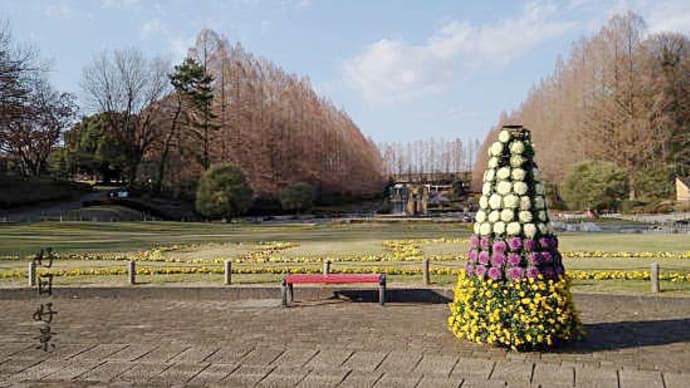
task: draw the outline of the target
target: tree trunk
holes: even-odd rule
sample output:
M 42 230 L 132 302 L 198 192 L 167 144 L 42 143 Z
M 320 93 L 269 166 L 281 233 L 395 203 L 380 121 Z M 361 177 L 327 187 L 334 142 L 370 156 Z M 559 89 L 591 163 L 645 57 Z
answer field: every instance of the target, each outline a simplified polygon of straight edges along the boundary
M 172 120 L 171 128 L 165 140 L 163 149 L 159 163 L 158 170 L 157 178 L 154 189 L 154 193 L 160 193 L 161 188 L 164 177 L 165 170 L 165 166 L 169 152 L 171 142 L 173 138 L 176 131 L 177 121 L 181 112 L 182 104 L 178 102 L 178 106 Z

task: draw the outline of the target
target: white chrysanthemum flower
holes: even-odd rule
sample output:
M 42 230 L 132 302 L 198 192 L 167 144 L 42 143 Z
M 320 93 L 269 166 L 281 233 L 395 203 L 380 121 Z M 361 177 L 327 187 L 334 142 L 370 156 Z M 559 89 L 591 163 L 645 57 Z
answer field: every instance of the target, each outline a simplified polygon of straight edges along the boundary
M 531 201 L 529 197 L 527 196 L 521 196 L 520 199 L 520 209 L 523 210 L 529 210 L 531 207 Z
M 481 209 L 486 209 L 488 206 L 488 199 L 486 195 L 484 195 L 480 197 L 479 201 L 479 205 Z
M 519 155 L 512 155 L 510 159 L 510 163 L 511 167 L 516 168 L 521 167 L 525 161 L 525 160 L 526 159 Z
M 545 201 L 543 197 L 541 196 L 537 196 L 534 200 L 535 208 L 538 209 L 544 209 L 545 207 Z
M 537 225 L 539 230 L 542 234 L 546 234 L 550 231 L 549 230 L 546 224 L 542 223 L 540 223 Z
M 475 218 L 477 222 L 481 223 L 485 221 L 487 217 L 486 211 L 480 210 L 478 211 L 477 212 Z
M 544 195 L 545 193 L 545 188 L 542 182 L 535 184 L 535 189 L 536 193 L 540 195 Z
M 491 145 L 490 150 L 490 156 L 499 156 L 503 151 L 503 144 L 499 142 L 495 142 Z
M 502 199 L 502 197 L 500 195 L 496 194 L 492 194 L 489 199 L 489 205 L 491 208 L 492 209 L 497 209 L 501 207 Z
M 473 226 L 473 231 L 475 235 L 478 235 L 480 231 L 480 223 L 476 222 L 475 222 Z
M 510 152 L 513 154 L 521 154 L 524 152 L 525 148 L 524 143 L 521 141 L 515 141 L 511 143 L 510 148 Z
M 528 223 L 531 222 L 533 217 L 532 216 L 531 212 L 527 211 L 520 211 L 518 217 L 520 222 L 524 223 Z
M 531 223 L 524 224 L 524 228 L 523 226 L 524 232 L 526 237 L 531 238 L 535 237 L 537 230 L 536 226 L 535 225 Z
M 492 168 L 493 169 L 497 168 L 499 163 L 499 159 L 496 157 L 491 157 L 488 162 L 488 168 Z
M 516 195 L 512 194 L 509 194 L 504 197 L 503 198 L 503 204 L 505 208 L 514 208 L 518 207 L 519 203 L 519 199 Z
M 514 211 L 511 209 L 505 209 L 501 211 L 500 218 L 503 222 L 507 223 L 513 220 L 514 216 Z
M 486 236 L 490 234 L 492 229 L 490 224 L 488 223 L 482 223 L 480 226 L 479 230 L 479 234 L 483 236 Z
M 507 130 L 503 130 L 499 133 L 498 138 L 498 140 L 502 143 L 506 143 L 510 140 L 511 136 L 509 131 Z
M 538 216 L 539 220 L 543 222 L 546 222 L 547 220 L 547 214 L 546 212 L 542 210 L 543 211 L 539 211 Z
M 483 184 L 482 189 L 482 194 L 485 195 L 485 196 L 490 194 L 491 192 L 492 187 L 491 183 L 487 182 Z
M 521 230 L 521 225 L 517 222 L 512 222 L 507 225 L 507 234 L 511 236 L 519 235 Z
M 515 182 L 513 185 L 513 190 L 516 194 L 521 195 L 523 195 L 527 193 L 528 187 L 526 183 L 524 182 Z
M 493 229 L 494 233 L 499 235 L 505 233 L 506 225 L 504 222 L 499 221 L 494 224 Z
M 494 210 L 490 212 L 488 216 L 488 220 L 490 223 L 494 223 L 498 221 L 500 218 L 500 213 L 498 210 Z
M 532 171 L 532 177 L 533 175 L 534 179 L 539 179 L 540 175 L 540 173 L 539 169 L 535 167 L 536 168 L 532 168 L 531 173 Z
M 484 176 L 484 181 L 486 182 L 490 182 L 494 181 L 495 177 L 495 170 L 493 169 L 487 169 L 487 170 Z
M 505 181 L 499 181 L 497 185 L 497 193 L 501 194 L 502 195 L 506 195 L 510 193 L 512 186 L 511 182 Z
M 517 168 L 512 170 L 511 175 L 512 179 L 516 181 L 524 181 L 526 174 L 525 170 L 524 170 L 520 168 Z
M 504 180 L 508 179 L 509 176 L 510 178 L 511 173 L 510 168 L 506 167 L 503 167 L 499 169 L 498 170 L 496 174 L 496 175 L 498 179 Z

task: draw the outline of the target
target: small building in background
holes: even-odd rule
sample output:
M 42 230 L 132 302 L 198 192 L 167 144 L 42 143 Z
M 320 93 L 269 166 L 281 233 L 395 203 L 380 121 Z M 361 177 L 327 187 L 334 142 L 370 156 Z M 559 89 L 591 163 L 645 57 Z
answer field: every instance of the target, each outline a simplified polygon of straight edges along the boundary
M 388 188 L 389 200 L 391 207 L 391 213 L 395 215 L 414 216 L 424 216 L 443 213 L 465 211 L 467 198 L 472 194 L 468 191 L 471 178 L 471 172 L 460 172 L 448 173 L 436 172 L 434 173 L 406 173 L 392 176 L 393 184 Z
M 430 188 L 429 184 L 397 183 L 390 188 L 390 200 L 392 207 L 392 214 L 412 216 L 423 215 L 427 215 L 428 209 Z
M 676 201 L 690 202 L 690 176 L 686 177 L 677 177 L 675 182 L 676 190 Z

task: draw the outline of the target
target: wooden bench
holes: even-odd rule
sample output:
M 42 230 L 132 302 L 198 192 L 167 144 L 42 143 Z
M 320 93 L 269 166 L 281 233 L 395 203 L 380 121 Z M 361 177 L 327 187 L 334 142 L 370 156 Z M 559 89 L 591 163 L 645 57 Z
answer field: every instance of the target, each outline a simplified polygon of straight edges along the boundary
M 287 306 L 290 302 L 294 301 L 293 284 L 339 284 L 362 283 L 378 283 L 379 287 L 379 304 L 385 305 L 386 275 L 384 274 L 295 274 L 290 274 L 283 279 L 281 289 L 283 306 Z

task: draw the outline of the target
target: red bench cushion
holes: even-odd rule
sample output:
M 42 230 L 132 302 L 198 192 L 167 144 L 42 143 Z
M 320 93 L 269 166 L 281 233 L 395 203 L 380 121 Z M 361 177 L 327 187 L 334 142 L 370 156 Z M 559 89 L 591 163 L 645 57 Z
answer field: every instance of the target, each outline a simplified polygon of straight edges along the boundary
M 287 284 L 310 283 L 340 284 L 345 283 L 378 283 L 380 278 L 380 274 L 330 274 L 326 275 L 320 274 L 290 274 L 292 275 L 287 275 L 285 279 Z

